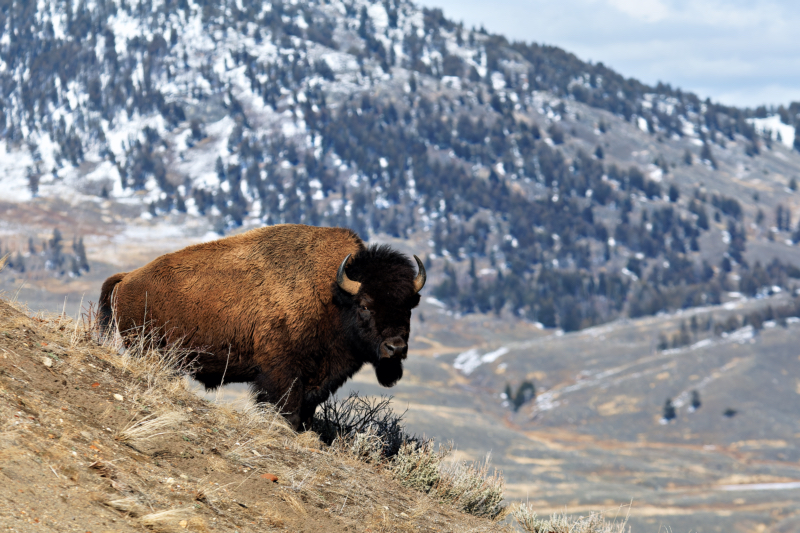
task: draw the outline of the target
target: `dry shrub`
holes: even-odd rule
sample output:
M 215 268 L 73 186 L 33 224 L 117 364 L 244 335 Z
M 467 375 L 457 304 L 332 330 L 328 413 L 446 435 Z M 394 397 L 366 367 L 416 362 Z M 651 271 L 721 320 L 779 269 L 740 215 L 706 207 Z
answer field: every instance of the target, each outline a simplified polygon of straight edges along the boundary
M 390 468 L 394 476 L 404 485 L 431 494 L 441 501 L 456 506 L 465 512 L 477 516 L 495 519 L 505 510 L 502 505 L 504 485 L 503 475 L 497 470 L 489 474 L 489 457 L 483 463 L 447 462 L 443 461 L 452 449 L 452 445 L 440 446 L 436 451 L 432 442 L 428 441 L 422 445 L 407 443 L 400 450 L 391 463 Z
M 490 476 L 487 460 L 482 463 L 443 462 L 452 449 L 452 445 L 436 447 L 433 441 L 408 436 L 401 425 L 402 415 L 395 415 L 390 406 L 391 398 L 374 399 L 361 397 L 352 392 L 349 397 L 340 401 L 334 399 L 323 404 L 314 421 L 314 427 L 324 441 L 332 439 L 331 443 L 335 450 L 358 458 L 368 463 L 383 464 L 402 485 L 433 495 L 442 502 L 454 505 L 467 513 L 482 517 L 496 518 L 505 510 L 502 505 L 504 484 L 502 474 L 495 470 Z
M 407 434 L 402 424 L 403 414 L 396 414 L 391 407 L 391 397 L 372 398 L 359 396 L 358 392 L 352 392 L 347 398 L 340 400 L 335 397 L 329 399 L 320 406 L 313 419 L 312 428 L 319 435 L 321 440 L 329 445 L 343 437 L 351 440 L 356 435 L 370 433 L 378 437 L 383 445 L 382 455 L 387 458 L 394 457 L 405 442 L 421 442 L 418 438 Z
M 434 448 L 434 444 L 431 440 L 420 445 L 413 443 L 407 443 L 402 446 L 389 467 L 393 475 L 402 485 L 427 493 L 436 485 L 440 478 L 440 468 L 442 461 L 451 450 L 453 446 L 439 446 L 438 452 Z
M 377 429 L 373 427 L 369 427 L 366 431 L 352 434 L 348 436 L 338 436 L 332 445 L 333 450 L 341 454 L 352 456 L 367 463 L 378 464 L 384 462 L 384 441 L 377 433 Z
M 489 474 L 489 455 L 485 461 L 472 463 L 460 462 L 444 463 L 439 467 L 440 477 L 433 491 L 438 498 L 444 502 L 454 504 L 465 512 L 477 516 L 495 519 L 505 509 L 502 505 L 504 486 L 504 479 L 501 472 L 495 469 L 493 473 Z
M 622 533 L 626 532 L 627 517 L 621 521 L 615 520 L 608 522 L 602 512 L 591 512 L 588 516 L 570 517 L 564 513 L 552 515 L 549 519 L 540 519 L 527 503 L 516 506 L 510 513 L 522 530 L 528 533 Z

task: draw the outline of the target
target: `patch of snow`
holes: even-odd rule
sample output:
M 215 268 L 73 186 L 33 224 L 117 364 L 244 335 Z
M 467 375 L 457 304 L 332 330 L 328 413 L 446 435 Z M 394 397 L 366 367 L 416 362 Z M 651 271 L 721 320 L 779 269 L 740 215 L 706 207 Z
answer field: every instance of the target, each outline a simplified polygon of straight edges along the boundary
M 694 350 L 702 348 L 713 345 L 714 344 L 713 339 L 703 339 L 691 345 L 689 349 Z
M 469 351 L 463 352 L 457 356 L 453 364 L 454 369 L 461 370 L 464 374 L 468 375 L 480 365 L 480 357 L 478 349 L 470 349 Z
M 478 349 L 471 349 L 458 355 L 453 364 L 454 368 L 461 371 L 466 375 L 470 374 L 481 365 L 491 363 L 509 352 L 509 348 L 503 347 L 480 356 Z
M 749 325 L 734 331 L 728 334 L 723 333 L 722 337 L 731 341 L 736 342 L 743 344 L 754 339 L 755 333 L 755 329 Z
M 560 402 L 556 400 L 558 394 L 552 391 L 548 391 L 538 395 L 536 398 L 536 408 L 541 411 L 545 411 L 553 409 L 560 405 Z
M 457 90 L 461 90 L 462 86 L 461 85 L 461 78 L 457 76 L 442 76 L 442 84 L 447 87 Z
M 758 483 L 750 484 L 728 485 L 719 486 L 718 489 L 725 491 L 754 491 L 777 490 L 789 490 L 800 489 L 800 482 L 786 482 L 782 483 Z
M 484 363 L 492 363 L 500 357 L 508 353 L 509 349 L 505 347 L 501 347 L 501 348 L 483 355 L 480 360 Z
M 445 308 L 446 306 L 444 303 L 437 299 L 432 297 L 426 297 L 426 302 L 430 304 L 441 308 Z
M 494 90 L 500 90 L 506 87 L 506 82 L 505 78 L 502 73 L 496 71 L 491 74 L 491 82 Z
M 374 2 L 376 3 L 370 3 L 367 9 L 367 13 L 371 19 L 373 25 L 377 31 L 375 33 L 382 33 L 388 26 L 389 22 L 388 15 L 383 5 L 380 3 Z
M 746 120 L 753 125 L 757 131 L 763 134 L 769 134 L 771 139 L 776 140 L 780 134 L 782 144 L 789 148 L 793 148 L 795 137 L 795 128 L 781 122 L 779 115 L 775 115 L 765 118 L 755 118 Z

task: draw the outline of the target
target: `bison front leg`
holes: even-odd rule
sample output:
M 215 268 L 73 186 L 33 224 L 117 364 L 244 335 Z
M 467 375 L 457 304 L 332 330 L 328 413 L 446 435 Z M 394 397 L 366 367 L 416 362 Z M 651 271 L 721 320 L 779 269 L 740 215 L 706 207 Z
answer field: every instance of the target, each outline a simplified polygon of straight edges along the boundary
M 258 375 L 252 386 L 258 403 L 269 403 L 274 405 L 277 409 L 287 420 L 295 431 L 303 430 L 303 413 L 304 385 L 300 379 L 294 379 L 286 383 L 273 379 L 267 372 Z

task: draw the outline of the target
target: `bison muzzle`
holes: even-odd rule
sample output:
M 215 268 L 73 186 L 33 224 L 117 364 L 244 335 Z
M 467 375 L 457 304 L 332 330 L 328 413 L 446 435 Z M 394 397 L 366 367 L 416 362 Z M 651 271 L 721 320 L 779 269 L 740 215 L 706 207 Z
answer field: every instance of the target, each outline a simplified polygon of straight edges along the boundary
M 418 273 L 407 257 L 387 246 L 366 246 L 352 230 L 295 225 L 280 225 L 252 230 L 242 234 L 188 247 L 162 256 L 135 271 L 113 275 L 103 283 L 99 305 L 99 326 L 106 331 L 114 325 L 128 344 L 136 335 L 149 334 L 187 349 L 194 361 L 194 377 L 210 389 L 231 382 L 250 382 L 259 402 L 270 402 L 281 408 L 296 430 L 310 425 L 315 409 L 366 363 L 373 365 L 378 381 L 386 387 L 394 385 L 403 375 L 403 360 L 407 357 L 411 310 L 418 305 L 426 276 L 422 262 L 415 256 Z

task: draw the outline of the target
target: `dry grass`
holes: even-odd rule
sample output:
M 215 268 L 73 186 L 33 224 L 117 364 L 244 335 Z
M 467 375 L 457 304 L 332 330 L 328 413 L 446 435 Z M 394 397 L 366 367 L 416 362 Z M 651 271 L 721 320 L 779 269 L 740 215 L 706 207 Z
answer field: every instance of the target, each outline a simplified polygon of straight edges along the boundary
M 128 497 L 106 501 L 106 505 L 133 517 L 140 517 L 147 513 L 148 509 L 143 505 L 135 497 Z
M 94 409 L 87 422 L 56 422 L 72 413 L 54 405 L 52 414 L 39 416 L 43 424 L 53 422 L 59 428 L 46 430 L 64 436 L 59 458 L 109 466 L 89 472 L 73 465 L 60 465 L 51 458 L 53 479 L 95 480 L 91 490 L 101 493 L 106 510 L 156 531 L 205 531 L 212 520 L 214 530 L 260 531 L 269 528 L 342 531 L 346 523 L 360 531 L 368 524 L 372 531 L 510 531 L 510 526 L 501 523 L 503 479 L 499 473 L 490 473 L 487 461 L 476 464 L 445 461 L 453 446 L 435 446 L 433 442 L 406 442 L 392 459 L 385 456 L 387 445 L 371 423 L 325 447 L 314 432 L 296 434 L 273 405 L 256 405 L 251 397 L 233 404 L 208 403 L 187 390 L 185 376 L 191 369 L 191 354 L 176 347 L 159 345 L 152 336 L 123 347 L 118 336 L 98 335 L 90 311 L 79 317 L 37 314 L 34 320 L 54 365 L 43 368 L 41 351 L 31 352 L 31 364 L 46 374 L 46 382 L 53 383 L 52 373 L 69 381 L 72 394 L 88 412 Z M 39 403 L 56 401 L 54 396 L 42 395 Z M 238 516 L 246 512 L 253 525 Z M 343 524 L 334 528 L 333 515 Z M 478 519 L 464 513 L 495 520 Z
M 609 522 L 603 512 L 593 512 L 586 516 L 569 516 L 565 513 L 555 514 L 548 519 L 541 519 L 529 505 L 527 503 L 516 506 L 510 513 L 522 530 L 528 533 L 626 533 L 627 517 L 619 522 L 616 518 Z
M 104 346 L 121 353 L 119 359 L 119 363 L 123 369 L 128 371 L 137 376 L 140 384 L 144 384 L 145 392 L 158 388 L 167 389 L 177 386 L 182 387 L 180 377 L 191 373 L 194 363 L 194 353 L 181 347 L 178 341 L 168 344 L 161 341 L 158 331 L 151 331 L 134 337 L 126 347 L 119 336 L 104 335 L 98 339 Z
M 181 533 L 185 531 L 195 531 L 204 533 L 208 531 L 205 521 L 201 517 L 195 516 L 195 511 L 191 508 L 179 508 L 162 511 L 145 515 L 140 518 L 141 524 L 158 532 L 165 533 Z
M 169 411 L 158 415 L 152 414 L 137 422 L 131 424 L 116 434 L 116 439 L 122 442 L 136 442 L 148 440 L 175 431 L 182 423 L 186 421 L 187 417 L 184 413 L 173 411 Z

